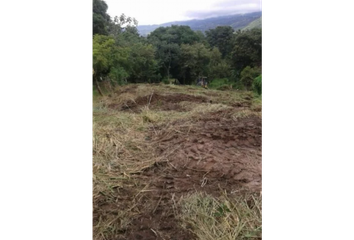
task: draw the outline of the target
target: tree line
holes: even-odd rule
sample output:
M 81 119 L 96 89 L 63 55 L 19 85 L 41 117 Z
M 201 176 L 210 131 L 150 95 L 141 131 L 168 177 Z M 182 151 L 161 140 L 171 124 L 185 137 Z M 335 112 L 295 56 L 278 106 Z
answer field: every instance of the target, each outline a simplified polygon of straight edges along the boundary
M 245 31 L 235 31 L 229 26 L 219 26 L 204 33 L 200 31 L 194 31 L 188 26 L 174 26 L 157 28 L 146 37 L 140 36 L 137 29 L 137 20 L 123 14 L 112 19 L 107 13 L 108 5 L 102 0 L 93 0 L 93 56 L 94 82 L 98 87 L 100 82 L 107 81 L 113 84 L 140 83 L 158 83 L 162 81 L 167 83 L 171 79 L 175 79 L 182 84 L 195 84 L 197 79 L 202 76 L 207 78 L 209 82 L 221 82 L 235 85 L 239 88 L 249 90 L 255 89 L 261 94 L 261 77 L 262 55 L 262 29 L 253 29 Z

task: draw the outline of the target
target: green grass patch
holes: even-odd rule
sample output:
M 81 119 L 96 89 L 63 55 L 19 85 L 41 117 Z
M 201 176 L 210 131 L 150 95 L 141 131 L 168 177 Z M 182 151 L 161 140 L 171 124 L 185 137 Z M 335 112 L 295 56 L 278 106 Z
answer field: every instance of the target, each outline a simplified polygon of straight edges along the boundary
M 209 88 L 215 89 L 219 89 L 227 87 L 230 87 L 231 84 L 227 78 L 224 78 L 220 79 L 213 79 L 208 85 Z
M 195 193 L 183 198 L 179 201 L 178 206 L 180 209 L 179 213 L 177 214 L 182 226 L 183 227 L 190 230 L 196 235 L 198 239 L 205 240 L 213 240 L 217 239 L 222 240 L 249 239 L 254 239 L 261 238 L 262 234 L 262 212 L 261 208 L 262 202 L 262 196 L 255 194 L 241 197 L 228 196 L 225 194 L 219 198 L 214 197 L 203 193 Z

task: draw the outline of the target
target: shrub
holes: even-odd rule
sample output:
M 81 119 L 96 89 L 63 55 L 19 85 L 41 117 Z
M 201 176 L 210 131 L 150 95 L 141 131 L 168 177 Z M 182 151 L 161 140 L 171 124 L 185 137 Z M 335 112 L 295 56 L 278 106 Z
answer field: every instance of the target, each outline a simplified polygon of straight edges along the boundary
M 170 84 L 170 81 L 166 78 L 165 78 L 161 81 L 165 84 Z
M 246 90 L 250 90 L 252 89 L 252 85 L 255 77 L 256 77 L 260 74 L 260 70 L 256 68 L 252 68 L 249 66 L 248 66 L 244 68 L 241 73 L 241 80 L 240 78 L 241 83 L 245 86 Z
M 209 84 L 208 82 L 208 87 L 216 89 L 221 87 L 230 85 L 229 80 L 226 78 L 223 78 L 219 79 L 213 79 Z
M 119 85 L 124 85 L 128 82 L 126 80 L 129 76 L 129 75 L 125 70 L 124 68 L 120 67 L 114 67 L 113 69 L 112 67 L 109 73 L 109 78 L 115 83 Z
M 260 96 L 262 93 L 262 75 L 260 74 L 259 76 L 254 79 L 253 84 L 253 88 Z

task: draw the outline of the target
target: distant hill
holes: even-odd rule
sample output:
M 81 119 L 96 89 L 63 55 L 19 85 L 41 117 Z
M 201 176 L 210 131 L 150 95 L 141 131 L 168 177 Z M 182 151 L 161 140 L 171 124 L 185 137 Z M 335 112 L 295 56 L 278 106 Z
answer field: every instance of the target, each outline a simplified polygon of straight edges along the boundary
M 254 21 L 261 18 L 263 12 L 252 12 L 254 13 L 240 14 L 232 15 L 216 17 L 199 20 L 178 21 L 165 23 L 157 25 L 142 25 L 137 27 L 138 31 L 139 31 L 140 35 L 145 36 L 159 27 L 165 27 L 173 25 L 185 25 L 190 26 L 192 30 L 197 31 L 199 30 L 203 32 L 207 30 L 216 28 L 218 26 L 231 26 L 235 30 L 242 29 L 248 26 Z
M 241 30 L 249 30 L 255 28 L 262 28 L 262 17 L 259 17 L 259 18 L 255 20 L 250 23 L 245 27 Z

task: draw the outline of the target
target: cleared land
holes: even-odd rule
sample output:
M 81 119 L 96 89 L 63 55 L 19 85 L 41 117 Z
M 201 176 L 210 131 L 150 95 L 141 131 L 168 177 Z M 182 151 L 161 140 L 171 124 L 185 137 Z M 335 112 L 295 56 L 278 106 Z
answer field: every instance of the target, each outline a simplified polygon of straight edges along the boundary
M 262 140 L 261 99 L 250 92 L 206 90 L 200 87 L 166 85 L 140 84 L 120 87 L 109 97 L 94 97 L 93 112 L 93 217 L 94 239 L 261 239 L 262 211 L 261 205 L 262 169 L 261 165 L 262 151 Z

